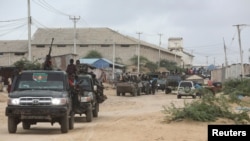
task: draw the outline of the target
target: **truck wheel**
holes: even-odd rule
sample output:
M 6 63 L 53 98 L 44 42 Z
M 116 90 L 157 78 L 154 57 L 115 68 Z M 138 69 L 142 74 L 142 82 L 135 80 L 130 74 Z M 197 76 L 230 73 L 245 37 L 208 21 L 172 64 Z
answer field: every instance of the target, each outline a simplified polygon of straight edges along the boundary
M 87 122 L 91 122 L 93 118 L 92 105 L 91 105 L 89 109 L 88 107 L 88 110 L 86 112 L 86 120 Z
M 70 131 L 72 129 L 74 129 L 74 113 L 72 111 L 69 119 L 69 127 Z
M 165 90 L 165 94 L 167 94 L 171 93 L 171 89 L 167 88 Z
M 138 90 L 134 89 L 131 94 L 133 96 L 137 96 L 137 91 Z
M 195 99 L 196 99 L 196 95 L 193 95 L 192 98 Z
M 141 88 L 138 88 L 137 95 L 138 96 L 142 95 L 141 94 Z
M 61 117 L 60 121 L 61 129 L 61 133 L 67 133 L 69 129 L 69 122 L 68 115 L 64 115 L 66 116 Z
M 117 90 L 116 92 L 117 96 L 120 96 L 120 92 Z
M 8 117 L 8 129 L 9 133 L 16 133 L 17 129 L 17 122 L 16 118 L 12 117 Z
M 149 88 L 145 88 L 145 93 L 146 95 L 149 94 Z
M 25 130 L 30 129 L 31 125 L 27 122 L 23 121 L 22 124 L 23 129 L 27 129 Z
M 99 107 L 99 103 L 96 103 L 93 111 L 93 117 L 98 117 Z

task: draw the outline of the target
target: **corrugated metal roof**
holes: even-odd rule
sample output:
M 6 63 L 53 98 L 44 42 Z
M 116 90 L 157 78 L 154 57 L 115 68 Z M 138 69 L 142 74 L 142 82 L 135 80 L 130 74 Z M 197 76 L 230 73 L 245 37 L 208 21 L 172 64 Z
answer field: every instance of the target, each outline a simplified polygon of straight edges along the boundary
M 95 44 L 113 44 L 114 42 L 117 44 L 136 45 L 140 42 L 141 45 L 147 46 L 152 48 L 159 49 L 159 46 L 146 42 L 142 40 L 139 41 L 139 40 L 135 38 L 130 36 L 126 36 L 109 28 L 78 28 L 76 29 L 76 33 L 77 39 L 76 44 L 88 44 L 86 45 Z M 33 36 L 32 44 L 49 44 L 51 43 L 51 39 L 54 38 L 54 44 L 73 44 L 74 38 L 74 28 L 38 28 Z M 167 52 L 173 54 L 169 50 L 164 48 L 160 48 L 161 51 Z
M 80 63 L 85 63 L 95 66 L 97 68 L 106 68 L 113 64 L 113 62 L 105 58 L 82 58 L 84 59 L 79 59 L 80 61 Z M 121 67 L 124 67 L 124 65 L 118 64 L 115 63 L 115 66 L 123 68 Z
M 98 58 L 86 58 L 82 59 L 78 59 L 80 60 L 80 63 L 84 63 L 92 65 L 93 64 L 98 60 L 100 59 Z
M 77 44 L 112 44 L 115 42 L 121 44 L 138 44 L 126 36 L 123 35 L 115 31 L 108 28 L 77 28 L 76 31 Z M 47 29 L 42 28 L 38 28 L 36 32 L 34 33 L 33 38 L 32 44 L 50 44 L 52 38 L 54 38 L 54 44 L 73 44 L 74 38 L 74 28 L 45 28 Z

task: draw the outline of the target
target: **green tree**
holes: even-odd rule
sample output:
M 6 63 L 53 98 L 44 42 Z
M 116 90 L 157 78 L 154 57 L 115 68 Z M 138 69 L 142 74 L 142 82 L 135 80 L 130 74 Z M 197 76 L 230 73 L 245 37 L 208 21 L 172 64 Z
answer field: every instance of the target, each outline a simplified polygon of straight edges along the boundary
M 160 61 L 160 66 L 163 67 L 164 67 L 168 70 L 172 72 L 175 72 L 177 70 L 179 72 L 183 72 L 183 69 L 181 67 L 177 66 L 176 62 L 171 61 L 164 59 Z
M 102 57 L 101 53 L 98 52 L 94 50 L 90 51 L 85 57 L 86 58 L 102 58 Z
M 155 72 L 156 71 L 158 67 L 157 63 L 154 63 L 150 61 L 148 61 L 145 65 L 145 67 L 149 69 L 151 72 Z
M 37 70 L 41 69 L 41 64 L 35 60 L 36 61 L 32 61 L 34 62 L 28 60 L 25 58 L 24 58 L 20 60 L 15 62 L 14 65 L 14 66 L 23 70 Z
M 138 57 L 139 56 L 135 55 L 131 58 L 130 57 L 130 61 L 131 61 L 133 65 L 137 65 L 138 63 Z M 140 67 L 142 63 L 144 66 L 148 61 L 149 63 L 149 60 L 143 56 L 140 56 Z
M 115 59 L 115 63 L 123 64 L 122 61 L 123 60 L 119 57 L 116 57 Z

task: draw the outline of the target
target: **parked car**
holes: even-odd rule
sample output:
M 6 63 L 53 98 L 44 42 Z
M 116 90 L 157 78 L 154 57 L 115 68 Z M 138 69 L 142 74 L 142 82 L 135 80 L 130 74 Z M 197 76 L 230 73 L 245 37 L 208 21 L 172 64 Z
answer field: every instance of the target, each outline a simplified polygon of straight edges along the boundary
M 177 89 L 178 93 L 177 91 L 177 98 L 179 99 L 183 96 L 190 96 L 195 99 L 197 95 L 198 97 L 199 95 L 199 93 L 197 93 L 194 82 L 192 81 L 180 81 L 180 82 Z

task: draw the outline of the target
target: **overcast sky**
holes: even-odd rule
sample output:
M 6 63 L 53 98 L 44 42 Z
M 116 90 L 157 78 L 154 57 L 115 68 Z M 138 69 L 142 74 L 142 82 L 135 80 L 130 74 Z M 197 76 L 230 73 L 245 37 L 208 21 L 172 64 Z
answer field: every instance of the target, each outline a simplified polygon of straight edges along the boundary
M 138 38 L 138 32 L 141 32 L 140 39 L 153 44 L 159 45 L 160 38 L 159 34 L 162 34 L 161 39 L 161 47 L 168 48 L 168 37 L 182 37 L 184 50 L 194 55 L 194 64 L 213 64 L 220 65 L 225 62 L 225 56 L 223 44 L 223 37 L 225 41 L 228 63 L 240 63 L 240 53 L 237 28 L 233 25 L 245 24 L 248 26 L 240 26 L 241 43 L 243 52 L 243 59 L 244 63 L 249 63 L 250 50 L 250 0 L 30 0 L 31 15 L 33 20 L 32 27 L 32 34 L 38 28 L 73 28 L 73 22 L 68 16 L 80 18 L 76 26 L 81 28 L 94 27 L 107 27 L 117 31 L 122 34 Z M 28 15 L 28 11 L 27 0 L 0 0 L 0 40 L 19 40 L 28 39 L 27 19 Z

